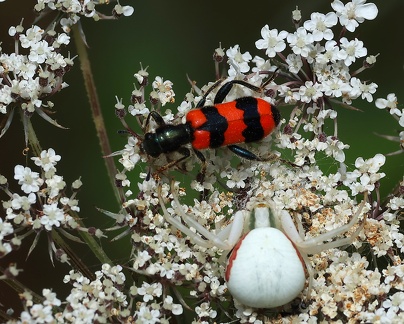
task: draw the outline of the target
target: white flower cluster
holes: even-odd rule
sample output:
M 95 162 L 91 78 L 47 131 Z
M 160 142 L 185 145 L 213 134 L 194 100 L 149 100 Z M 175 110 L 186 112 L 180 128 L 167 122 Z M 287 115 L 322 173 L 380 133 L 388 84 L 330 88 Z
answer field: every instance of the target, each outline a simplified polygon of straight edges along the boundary
M 398 121 L 399 125 L 404 128 L 404 108 L 400 110 L 397 106 L 398 103 L 396 95 L 394 93 L 390 93 L 387 97 L 387 99 L 381 98 L 377 99 L 375 102 L 376 107 L 380 109 L 384 109 L 388 110 L 391 115 Z M 401 154 L 404 150 L 404 131 L 400 131 L 399 135 L 398 137 L 385 135 L 384 137 L 390 140 L 392 140 L 400 143 L 400 148 L 398 151 L 388 154 L 390 155 Z
M 189 184 L 169 180 L 174 168 L 186 174 L 199 166 L 194 156 L 176 163 L 184 154 L 175 151 L 152 159 L 142 151 L 143 136 L 134 131 L 125 120 L 126 115 L 136 120 L 144 133 L 152 132 L 163 124 L 182 124 L 188 111 L 194 108 L 208 90 L 206 105 L 212 104 L 220 85 L 212 81 L 200 89 L 194 84 L 176 112 L 161 109 L 175 100 L 172 81 L 156 76 L 148 93 L 149 73 L 143 67 L 135 75 L 138 86 L 131 94 L 131 103 L 126 109 L 122 99 L 117 99 L 115 111 L 130 135 L 124 148 L 112 155 L 118 157 L 123 169 L 116 176 L 117 187 L 124 188 L 122 209 L 117 213 L 102 211 L 117 223 L 108 230 L 123 229 L 114 240 L 130 234 L 132 250 L 128 267 L 134 279 L 129 285 L 121 267 L 104 264 L 93 280 L 71 270 L 64 281 L 74 286 L 64 305 L 51 290 L 43 290 L 44 303 L 34 303 L 30 293 L 21 294 L 25 309 L 21 316 L 21 322 L 98 322 L 171 323 L 175 316 L 184 315 L 184 307 L 192 311 L 193 323 L 234 321 L 261 324 L 273 320 L 298 323 L 338 322 L 402 322 L 404 315 L 404 266 L 402 260 L 404 237 L 400 225 L 404 208 L 404 178 L 396 191 L 382 204 L 379 191 L 380 181 L 386 174 L 380 171 L 387 159 L 381 153 L 367 159 L 358 157 L 350 169 L 345 163 L 345 151 L 349 146 L 338 138 L 337 105 L 350 107 L 354 100 L 372 101 L 378 85 L 358 78 L 359 73 L 375 64 L 375 56 L 369 56 L 362 41 L 350 35 L 360 24 L 377 16 L 377 6 L 364 0 L 354 0 L 346 4 L 336 0 L 330 4 L 334 11 L 324 14 L 315 12 L 304 22 L 298 9 L 292 13 L 296 28 L 292 33 L 263 26 L 256 48 L 265 52 L 265 57 L 253 56 L 248 52 L 242 52 L 239 45 L 214 51 L 216 63 L 227 56 L 227 76 L 222 79 L 245 81 L 259 88 L 261 92 L 236 84 L 226 98 L 226 102 L 245 96 L 260 97 L 278 107 L 289 105 L 293 107 L 290 116 L 284 116 L 273 136 L 263 139 L 255 149 L 263 160 L 233 164 L 231 152 L 225 148 L 200 152 L 206 159 L 206 173 Z M 269 201 L 298 220 L 301 239 L 311 239 L 347 224 L 357 212 L 362 193 L 369 198 L 363 211 L 366 215 L 342 236 L 359 233 L 353 244 L 354 253 L 335 248 L 307 257 L 315 272 L 310 292 L 308 285 L 294 301 L 276 310 L 253 309 L 241 304 L 229 294 L 225 280 L 227 252 L 218 248 L 213 240 L 198 234 L 189 237 L 167 222 L 168 216 L 182 224 L 180 209 L 197 225 L 215 234 L 232 224 L 236 210 L 251 211 L 256 204 Z M 0 175 L 0 187 L 11 199 L 2 203 L 7 216 L 0 220 L 0 257 L 21 245 L 21 239 L 31 233 L 72 230 L 91 231 L 79 225 L 71 215 L 80 210 L 75 195 L 82 183 L 78 180 L 72 185 L 73 195 L 65 196 L 66 182 L 55 172 L 60 156 L 50 148 L 32 159 L 42 172 L 34 172 L 28 167 L 16 165 L 14 177 L 24 194 L 11 193 L 6 179 Z M 29 54 L 22 56 L 17 53 L 7 56 L 0 66 L 0 95 L 2 113 L 9 113 L 11 105 L 20 104 L 27 118 L 35 111 L 45 118 L 43 99 L 63 87 L 62 76 L 72 64 L 72 60 L 61 57 L 57 49 L 70 41 L 67 35 L 43 31 L 35 25 L 27 31 L 18 25 L 9 32 Z M 101 1 L 37 1 L 36 10 L 58 10 L 64 13 L 61 23 L 66 32 L 82 16 L 106 19 L 94 7 Z M 385 99 L 376 99 L 376 107 L 387 110 L 403 126 L 403 111 L 398 109 L 396 96 L 392 94 Z M 140 173 L 140 182 L 132 185 L 127 174 L 143 162 L 147 173 Z M 113 15 L 130 15 L 134 10 L 117 4 Z M 325 172 L 317 163 L 325 157 L 331 167 Z M 271 146 L 282 150 L 282 156 L 292 157 L 293 161 L 282 160 Z M 191 200 L 192 190 L 202 193 L 199 200 Z M 150 117 L 150 111 L 161 113 L 161 121 Z M 209 248 L 196 244 L 199 239 L 212 244 Z M 186 204 L 175 199 L 172 190 L 176 190 Z M 54 242 L 49 240 L 50 251 L 57 253 Z M 101 238 L 101 231 L 92 229 L 91 234 Z M 29 84 L 34 91 L 24 92 Z
M 25 31 L 22 25 L 9 28 L 9 35 L 15 39 L 15 53 L 7 54 L 2 52 L 0 47 L 0 113 L 7 115 L 8 119 L 0 134 L 1 137 L 7 130 L 12 120 L 15 109 L 20 108 L 23 110 L 24 118 L 27 119 L 32 116 L 35 112 L 50 123 L 60 126 L 48 116 L 48 110 L 53 108 L 53 103 L 47 99 L 53 94 L 68 86 L 63 81 L 63 77 L 70 69 L 73 65 L 73 60 L 68 54 L 67 58 L 60 53 L 61 47 L 69 44 L 70 38 L 67 34 L 63 33 L 58 34 L 52 29 L 46 31 L 35 25 Z M 20 50 L 23 53 L 27 51 L 27 54 L 20 54 Z M 27 134 L 27 128 L 24 133 Z
M 16 108 L 21 108 L 23 112 L 23 119 L 26 143 L 28 143 L 28 119 L 36 112 L 47 121 L 58 127 L 62 127 L 54 120 L 49 117 L 54 105 L 48 98 L 69 85 L 63 81 L 64 75 L 73 67 L 73 58 L 68 55 L 63 55 L 61 49 L 70 43 L 69 33 L 72 25 L 78 23 L 81 15 L 92 17 L 96 20 L 114 18 L 122 16 L 130 16 L 134 11 L 133 7 L 116 4 L 113 10 L 113 16 L 109 17 L 101 14 L 95 10 L 96 5 L 101 3 L 97 1 L 60 0 L 52 1 L 38 0 L 34 10 L 46 13 L 50 10 L 57 10 L 65 14 L 58 17 L 65 33 L 56 33 L 55 28 L 56 24 L 47 29 L 34 25 L 25 31 L 23 25 L 9 27 L 9 35 L 15 39 L 15 52 L 10 54 L 3 53 L 0 46 L 0 113 L 6 115 L 0 134 L 0 137 L 4 135 L 12 121 Z
M 82 184 L 78 178 L 72 185 L 73 194 L 69 197 L 65 195 L 66 187 L 66 183 L 63 178 L 56 173 L 56 164 L 62 158 L 52 149 L 41 152 L 40 156 L 31 158 L 37 166 L 41 168 L 41 174 L 31 170 L 31 168 L 19 165 L 15 166 L 14 173 L 14 177 L 24 194 L 12 193 L 8 188 L 8 184 L 7 180 L 4 176 L 0 175 L 0 188 L 11 198 L 2 202 L 2 206 L 6 212 L 5 219 L 0 221 L 0 256 L 4 256 L 20 246 L 23 238 L 30 234 L 37 233 L 37 239 L 42 231 L 50 232 L 55 229 L 79 230 L 88 232 L 89 229 L 82 227 L 70 214 L 70 212 L 79 212 L 78 200 L 75 197 Z M 57 251 L 53 241 L 49 241 L 50 248 L 49 252 L 52 260 L 52 251 L 56 254 Z M 93 230 L 93 234 L 100 238 L 103 234 L 100 230 Z M 36 246 L 37 240 L 35 240 L 31 247 L 31 251 Z M 23 231 L 27 232 L 22 235 Z
M 125 276 L 122 272 L 122 266 L 112 266 L 104 264 L 101 271 L 95 273 L 96 277 L 94 280 L 90 280 L 79 273 L 72 271 L 64 278 L 64 283 L 70 283 L 73 287 L 70 293 L 66 298 L 67 305 L 63 305 L 61 301 L 57 298 L 55 293 L 48 289 L 43 289 L 42 294 L 45 300 L 40 304 L 35 304 L 32 296 L 28 291 L 21 295 L 22 300 L 26 310 L 21 313 L 21 323 L 107 323 L 113 314 L 120 319 L 130 316 L 125 310 L 128 303 L 126 295 L 121 292 L 125 281 Z M 9 324 L 17 322 L 9 321 Z
M 45 299 L 42 304 L 34 304 L 33 297 L 29 292 L 25 292 L 20 296 L 25 305 L 29 310 L 23 311 L 21 314 L 21 323 L 31 323 L 35 322 L 42 323 L 50 323 L 55 320 L 54 313 L 54 307 L 58 307 L 61 306 L 61 301 L 56 296 L 50 289 L 43 289 L 42 295 Z M 7 323 L 15 323 L 14 321 L 10 321 Z
M 81 16 L 92 18 L 96 21 L 103 19 L 110 19 L 122 16 L 130 16 L 134 13 L 134 8 L 130 6 L 121 6 L 119 3 L 114 6 L 113 12 L 113 16 L 105 16 L 96 10 L 96 6 L 102 4 L 106 4 L 110 1 L 87 0 L 83 1 L 75 0 L 38 0 L 34 8 L 38 12 L 43 12 L 50 9 L 50 10 L 59 11 L 66 15 L 60 19 L 60 23 L 65 32 L 70 32 L 71 26 L 79 22 Z
M 40 304 L 33 304 L 32 296 L 28 293 L 23 294 L 22 299 L 27 310 L 21 313 L 21 320 L 27 322 L 90 323 L 108 323 L 112 318 L 119 322 L 125 322 L 130 320 L 134 323 L 170 323 L 168 313 L 179 315 L 183 313 L 182 305 L 176 304 L 171 296 L 163 296 L 163 287 L 161 283 L 148 284 L 144 282 L 138 287 L 134 283 L 129 289 L 131 298 L 142 296 L 144 302 L 136 304 L 136 311 L 132 314 L 128 307 L 132 301 L 124 292 L 126 279 L 121 266 L 111 266 L 103 263 L 101 270 L 95 273 L 95 279 L 91 280 L 72 270 L 69 274 L 64 277 L 64 283 L 70 283 L 73 287 L 66 299 L 67 305 L 63 308 L 60 300 L 56 298 L 56 294 L 47 289 L 43 289 L 44 302 Z M 51 307 L 59 307 L 57 312 Z M 159 298 L 164 300 L 159 303 Z M 9 321 L 10 324 L 15 322 Z
M 379 171 L 387 159 L 381 153 L 367 159 L 358 157 L 353 168 L 349 169 L 345 163 L 345 151 L 349 146 L 338 139 L 337 105 L 350 106 L 355 99 L 371 102 L 378 86 L 373 82 L 359 80 L 358 74 L 375 63 L 375 56 L 367 56 L 367 50 L 362 41 L 348 36 L 365 21 L 375 19 L 378 11 L 376 6 L 363 0 L 355 0 L 344 5 L 341 1 L 332 1 L 333 12 L 325 14 L 313 13 L 307 21 L 301 22 L 301 13 L 297 9 L 292 13 L 297 27 L 295 32 L 280 31 L 264 26 L 255 47 L 265 51 L 267 58 L 254 57 L 248 52 L 241 52 L 239 45 L 215 51 L 227 55 L 228 71 L 227 80 L 243 80 L 260 87 L 272 73 L 276 77 L 266 86 L 269 90 L 259 94 L 245 87 L 235 86 L 227 96 L 226 102 L 244 96 L 260 97 L 277 106 L 290 105 L 294 107 L 290 116 L 280 122 L 284 125 L 275 136 L 274 143 L 279 149 L 291 151 L 294 158 L 293 164 L 286 164 L 281 160 L 271 159 L 272 163 L 243 163 L 235 167 L 231 162 L 231 153 L 223 149 L 203 151 L 207 164 L 203 185 L 194 179 L 191 188 L 210 192 L 205 200 L 179 206 L 184 212 L 209 230 L 216 231 L 231 223 L 235 210 L 250 209 L 255 202 L 272 201 L 280 208 L 287 210 L 306 225 L 306 237 L 314 237 L 346 224 L 355 213 L 361 192 L 376 196 L 366 221 L 354 246 L 371 253 L 377 258 L 388 256 L 393 264 L 388 266 L 394 278 L 402 277 L 401 254 L 404 250 L 404 236 L 399 228 L 400 216 L 404 208 L 402 191 L 388 201 L 386 209 L 380 209 L 379 184 L 385 174 Z M 145 155 L 141 148 L 143 137 L 132 130 L 124 119 L 125 105 L 117 99 L 116 112 L 131 135 L 124 149 L 116 153 L 123 168 L 117 177 L 117 183 L 127 188 L 123 210 L 120 214 L 105 213 L 116 219 L 117 227 L 130 226 L 134 249 L 132 271 L 188 289 L 190 297 L 196 298 L 201 302 L 194 308 L 195 318 L 194 323 L 207 323 L 212 320 L 221 321 L 219 305 L 232 299 L 226 292 L 224 254 L 216 247 L 209 249 L 199 246 L 165 221 L 158 209 L 156 189 L 160 182 L 162 198 L 170 204 L 175 204 L 164 176 L 164 166 L 182 156 L 175 152 L 153 159 Z M 386 319 L 394 313 L 400 319 L 401 311 L 398 300 L 404 290 L 400 285 L 387 284 L 387 274 L 380 270 L 373 270 L 366 259 L 357 253 L 351 254 L 335 248 L 310 258 L 316 273 L 310 300 L 302 300 L 309 307 L 298 314 L 286 315 L 285 320 L 313 323 L 320 320 L 368 321 L 380 318 Z M 156 76 L 150 96 L 146 92 L 149 74 L 143 67 L 135 76 L 139 86 L 133 92 L 128 110 L 137 120 L 145 133 L 159 127 L 149 115 L 154 110 L 161 114 L 166 124 L 185 123 L 184 115 L 200 101 L 202 94 L 212 86 L 213 82 L 199 89 L 194 84 L 175 114 L 159 109 L 174 98 L 171 82 L 163 83 L 163 78 Z M 234 308 L 227 310 L 242 323 L 262 323 L 268 320 L 264 312 L 246 307 L 234 300 Z M 148 174 L 141 174 L 142 182 L 136 185 L 139 191 L 133 198 L 132 187 L 126 173 L 142 162 L 147 162 Z M 399 117 L 401 123 L 402 112 L 396 108 L 396 97 L 389 96 L 387 100 L 376 100 L 378 108 L 388 108 L 392 115 Z M 324 173 L 316 162 L 325 155 L 330 163 L 340 165 L 337 171 Z M 260 156 L 273 156 L 268 138 L 258 148 Z M 191 158 L 176 166 L 183 173 L 193 169 L 195 159 Z M 175 209 L 168 206 L 167 213 L 173 218 L 181 220 Z M 210 91 L 206 105 L 211 104 L 219 86 Z M 284 307 L 284 315 L 298 306 L 291 304 Z M 234 191 L 228 192 L 216 184 L 218 180 Z M 185 196 L 190 192 L 180 187 L 179 194 Z M 334 130 L 327 132 L 333 124 Z

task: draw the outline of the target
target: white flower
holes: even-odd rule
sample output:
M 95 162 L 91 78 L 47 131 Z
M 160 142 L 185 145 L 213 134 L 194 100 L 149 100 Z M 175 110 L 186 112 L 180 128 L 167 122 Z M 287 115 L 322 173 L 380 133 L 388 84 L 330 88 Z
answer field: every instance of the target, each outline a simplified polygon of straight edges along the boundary
M 313 36 L 312 34 L 307 32 L 307 30 L 303 27 L 299 27 L 296 31 L 296 32 L 287 36 L 287 40 L 294 53 L 303 57 L 307 57 L 310 49 L 309 45 L 313 43 Z
M 354 62 L 355 62 L 357 57 L 358 58 L 363 57 L 367 55 L 367 49 L 363 46 L 363 42 L 355 38 L 355 40 L 350 41 L 346 40 L 348 39 L 344 37 L 340 39 L 341 49 L 341 54 L 343 57 L 344 63 L 348 66 L 349 66 Z
M 138 269 L 144 266 L 148 260 L 149 261 L 151 258 L 151 257 L 147 251 L 139 251 L 135 260 L 133 267 L 134 269 Z
M 148 80 L 149 74 L 147 71 L 148 66 L 145 69 L 141 68 L 141 70 L 140 70 L 136 73 L 134 75 L 137 80 L 139 84 L 143 84 Z
M 45 229 L 49 231 L 51 231 L 53 226 L 58 227 L 60 227 L 61 223 L 64 219 L 64 211 L 57 207 L 57 203 L 52 203 L 54 204 L 45 204 L 43 207 L 43 212 L 44 214 L 40 219 L 41 224 L 44 225 Z
M 314 44 L 309 44 L 308 47 L 309 50 L 307 58 L 306 58 L 308 63 L 311 64 L 315 63 L 316 59 L 319 54 L 324 52 L 325 48 L 319 43 L 312 43 Z
M 53 47 L 58 48 L 59 48 L 61 44 L 68 45 L 70 42 L 70 36 L 64 33 L 59 33 L 61 34 L 57 35 L 56 39 L 52 45 Z
M 352 194 L 355 195 L 358 193 L 366 191 L 373 191 L 375 187 L 375 183 L 386 175 L 383 173 L 378 173 L 380 168 L 385 162 L 385 156 L 381 154 L 376 154 L 374 157 L 366 160 L 360 157 L 355 160 L 355 166 L 357 169 L 352 172 L 346 172 L 346 179 L 344 179 L 344 184 L 348 186 L 352 190 Z M 356 180 L 359 176 L 359 182 Z
M 306 81 L 304 85 L 302 85 L 299 89 L 300 99 L 303 103 L 304 102 L 308 103 L 312 101 L 314 102 L 319 98 L 323 96 L 323 94 L 321 90 L 321 85 L 317 83 L 313 83 L 312 81 Z
M 338 98 L 342 97 L 342 94 L 345 93 L 349 92 L 352 88 L 348 84 L 339 78 L 330 78 L 330 79 L 323 81 L 321 85 L 322 90 L 326 96 L 331 97 Z
M 135 9 L 131 6 L 121 6 L 120 4 L 116 4 L 114 8 L 115 12 L 119 15 L 130 16 L 133 14 L 134 10 Z
M 175 94 L 172 88 L 173 84 L 172 82 L 168 80 L 164 81 L 162 77 L 156 76 L 155 80 L 153 81 L 152 86 L 157 93 L 158 95 L 159 100 L 161 103 L 163 107 L 166 103 L 171 102 L 171 103 L 175 101 L 174 96 L 175 98 Z
M 160 312 L 158 309 L 154 309 L 150 310 L 147 305 L 141 305 L 139 310 L 136 313 L 136 318 L 138 318 L 138 323 L 150 324 L 159 323 L 160 321 Z
M 7 221 L 3 221 L 2 217 L 1 219 L 0 217 L 0 245 L 5 237 L 13 233 L 14 232 L 12 224 Z
M 136 116 L 138 115 L 143 116 L 147 116 L 150 112 L 150 110 L 146 107 L 145 103 L 136 103 L 133 105 L 129 105 L 128 107 L 128 111 L 132 116 Z
M 54 306 L 59 306 L 61 305 L 61 301 L 57 298 L 56 297 L 56 293 L 54 293 L 49 289 L 43 289 L 42 294 L 46 299 L 43 303 L 47 306 L 47 305 Z
M 336 13 L 339 18 L 341 25 L 345 27 L 348 31 L 353 32 L 359 25 L 359 23 L 363 23 L 365 19 L 370 20 L 375 19 L 378 13 L 378 9 L 375 4 L 371 3 L 366 4 L 366 0 L 354 0 L 344 5 L 340 0 L 336 0 L 331 3 L 332 8 L 336 11 Z
M 52 310 L 52 306 L 44 306 L 40 304 L 36 304 L 31 307 L 30 311 L 31 319 L 32 322 L 41 323 L 50 323 L 54 321 Z
M 344 162 L 345 160 L 345 155 L 344 150 L 350 147 L 349 146 L 349 145 L 343 143 L 343 142 L 333 138 L 334 137 L 331 136 L 327 137 L 327 143 L 328 145 L 325 151 L 328 156 L 332 156 L 336 161 L 340 162 Z
M 32 207 L 30 206 L 36 203 L 36 195 L 33 193 L 29 193 L 28 196 L 21 196 L 16 193 L 14 193 L 12 197 L 11 203 L 11 207 L 15 210 L 17 210 L 21 209 L 25 211 L 27 211 Z
M 61 197 L 59 201 L 62 205 L 67 206 L 72 210 L 78 212 L 80 211 L 80 207 L 78 205 L 78 200 L 76 199 L 71 199 L 67 197 Z
M 288 37 L 288 31 L 280 31 L 279 34 L 277 29 L 272 29 L 270 30 L 268 25 L 265 25 L 261 30 L 262 39 L 255 42 L 257 49 L 265 49 L 268 57 L 271 58 L 276 56 L 276 53 L 281 52 L 286 48 L 286 44 L 284 40 Z
M 42 40 L 34 44 L 32 44 L 28 58 L 31 62 L 35 62 L 39 64 L 40 64 L 44 63 L 47 58 L 47 57 L 51 55 L 51 53 L 54 49 L 53 47 L 48 45 L 47 41 Z
M 44 31 L 44 30 L 39 27 L 34 25 L 26 31 L 25 35 L 20 33 L 19 40 L 23 48 L 28 48 L 34 45 L 38 42 L 41 41 Z
M 384 109 L 386 108 L 389 110 L 390 114 L 400 116 L 402 115 L 401 111 L 397 108 L 398 101 L 396 96 L 394 93 L 390 93 L 389 95 L 388 93 L 387 99 L 380 98 L 376 99 L 375 103 L 376 107 L 380 109 Z
M 32 172 L 30 168 L 28 167 L 24 167 L 20 165 L 16 165 L 14 169 L 14 179 L 18 180 L 18 184 L 21 185 L 21 188 L 25 193 L 38 192 L 40 187 L 43 183 L 43 179 L 40 178 L 38 173 L 36 172 Z
M 330 40 L 325 43 L 325 52 L 321 53 L 319 53 L 316 57 L 316 63 L 322 64 L 326 64 L 330 62 L 332 63 L 336 63 L 336 62 L 346 56 L 345 55 L 345 54 L 341 52 L 340 48 L 337 46 L 337 42 L 334 40 Z
M 54 167 L 61 158 L 61 155 L 56 155 L 55 150 L 51 148 L 46 151 L 47 150 L 43 150 L 40 155 L 40 157 L 33 157 L 31 158 L 37 166 L 41 167 L 47 173 L 50 169 L 54 169 Z
M 373 96 L 372 96 L 376 91 L 378 86 L 377 84 L 372 82 L 373 83 L 360 82 L 359 84 L 359 88 L 361 92 L 361 97 L 362 99 L 366 99 L 368 102 L 372 102 L 373 100 Z M 354 79 L 353 77 L 351 80 L 351 82 L 353 78 Z
M 135 137 L 133 136 L 129 136 L 128 138 L 128 142 L 123 150 L 119 152 L 114 153 L 117 154 L 122 153 L 122 157 L 118 161 L 124 166 L 126 170 L 132 170 L 135 166 L 140 160 L 141 158 L 139 152 L 140 154 L 140 149 L 138 144 L 139 140 Z
M 161 283 L 156 283 L 150 284 L 146 282 L 143 282 L 141 287 L 139 288 L 138 289 L 138 294 L 143 296 L 144 303 L 150 301 L 154 299 L 154 297 L 158 297 L 161 296 L 162 292 L 162 287 Z
M 181 304 L 177 304 L 173 303 L 173 299 L 172 296 L 166 296 L 164 300 L 163 307 L 164 308 L 171 311 L 174 315 L 179 315 L 183 313 L 183 309 Z
M 45 180 L 45 182 L 47 186 L 47 192 L 49 197 L 51 198 L 55 198 L 60 192 L 60 191 L 64 189 L 66 185 L 66 183 L 63 179 L 63 177 L 55 174 Z
M 332 31 L 330 28 L 336 25 L 338 20 L 337 15 L 333 12 L 328 13 L 326 15 L 319 13 L 315 12 L 310 15 L 311 20 L 304 21 L 304 28 L 312 33 L 314 41 L 321 41 L 322 39 L 331 40 L 334 36 Z
M 200 317 L 207 317 L 214 318 L 217 316 L 217 312 L 211 308 L 209 303 L 204 302 L 199 306 L 195 307 L 195 311 L 198 315 Z
M 288 64 L 288 68 L 291 73 L 295 73 L 296 74 L 299 72 L 303 65 L 303 63 L 302 59 L 300 55 L 293 54 L 289 54 L 286 59 L 286 63 Z
M 230 68 L 228 72 L 229 76 L 234 76 L 241 73 L 245 73 L 249 71 L 250 69 L 248 63 L 251 61 L 252 57 L 248 51 L 243 54 L 240 52 L 239 45 L 235 45 L 234 47 L 230 47 L 226 52 L 226 54 L 228 58 L 228 62 L 230 66 Z

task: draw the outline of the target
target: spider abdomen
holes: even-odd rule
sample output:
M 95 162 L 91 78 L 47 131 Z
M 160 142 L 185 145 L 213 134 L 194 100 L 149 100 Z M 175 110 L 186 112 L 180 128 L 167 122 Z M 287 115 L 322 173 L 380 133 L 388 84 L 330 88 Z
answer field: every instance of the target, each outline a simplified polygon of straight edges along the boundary
M 228 288 L 233 297 L 243 304 L 255 308 L 271 308 L 283 305 L 291 301 L 303 290 L 305 283 L 305 268 L 297 251 L 290 240 L 286 236 L 283 232 L 275 228 L 269 227 L 255 228 L 245 235 L 235 246 L 228 260 L 226 271 L 226 279 Z

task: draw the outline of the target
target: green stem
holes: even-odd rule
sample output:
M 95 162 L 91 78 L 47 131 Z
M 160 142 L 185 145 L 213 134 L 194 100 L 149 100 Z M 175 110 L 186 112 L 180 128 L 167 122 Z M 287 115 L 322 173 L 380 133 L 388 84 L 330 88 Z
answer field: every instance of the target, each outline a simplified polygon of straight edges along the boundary
M 84 80 L 86 91 L 89 99 L 90 107 L 95 125 L 101 148 L 102 155 L 107 156 L 111 154 L 111 150 L 109 140 L 106 129 L 97 92 L 92 73 L 90 61 L 88 57 L 86 44 L 84 42 L 80 34 L 79 26 L 76 23 L 72 28 L 76 47 Z M 116 167 L 113 158 L 104 158 L 109 178 L 117 200 L 120 205 L 120 197 L 119 192 L 115 184 Z
M 52 233 L 52 237 L 55 242 L 64 250 L 69 257 L 71 262 L 75 269 L 81 272 L 85 276 L 91 280 L 95 280 L 95 276 L 93 272 L 89 270 L 85 264 L 76 254 L 71 248 L 69 244 L 60 236 L 58 232 L 54 230 Z M 110 259 L 94 238 L 94 237 L 85 232 L 80 232 L 82 238 L 85 243 L 91 250 L 95 255 L 100 262 L 103 263 L 113 264 Z M 80 218 L 74 213 L 71 213 L 77 222 Z
M 5 279 L 4 282 L 15 291 L 19 294 L 21 294 L 25 292 L 29 292 L 32 296 L 33 299 L 32 299 L 34 303 L 41 303 L 43 302 L 45 298 L 31 290 L 31 289 L 26 286 L 28 285 L 23 284 L 16 279 L 14 278 L 8 278 L 10 279 Z M 0 276 L 4 276 L 6 269 L 1 266 L 0 267 Z
M 68 243 L 56 232 L 58 231 L 52 231 L 52 237 L 55 242 L 65 251 L 70 258 L 75 268 L 80 270 L 84 274 L 91 278 L 92 272 L 87 268 L 76 254 L 70 247 Z M 84 231 L 79 231 L 80 235 L 84 241 L 94 254 L 102 263 L 107 263 L 112 264 L 111 260 L 108 257 L 93 236 L 88 233 Z M 42 149 L 31 122 L 31 118 L 27 118 L 28 138 L 29 144 L 35 156 L 40 156 Z M 85 227 L 81 219 L 76 213 L 71 211 L 70 214 L 81 227 Z
M 27 122 L 28 140 L 29 144 L 33 152 L 33 155 L 37 157 L 39 157 L 42 151 L 42 150 L 41 146 L 37 137 L 30 118 L 27 118 Z M 23 114 L 25 114 L 22 111 L 22 118 L 24 118 Z

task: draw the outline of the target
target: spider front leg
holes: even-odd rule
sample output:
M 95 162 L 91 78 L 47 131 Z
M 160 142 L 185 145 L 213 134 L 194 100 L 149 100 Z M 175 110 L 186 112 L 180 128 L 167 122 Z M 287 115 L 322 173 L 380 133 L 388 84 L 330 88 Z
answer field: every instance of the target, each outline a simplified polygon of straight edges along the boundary
M 158 195 L 163 214 L 166 221 L 188 236 L 193 242 L 202 247 L 209 248 L 215 246 L 223 250 L 231 250 L 241 236 L 246 215 L 246 211 L 238 211 L 234 216 L 233 222 L 217 233 L 213 233 L 202 225 L 192 217 L 187 215 L 179 201 L 174 181 L 171 182 L 171 190 L 173 198 L 175 204 L 174 209 L 176 214 L 180 216 L 184 223 L 172 216 L 170 214 L 165 206 L 162 194 L 162 186 L 159 184 L 158 191 Z M 192 231 L 191 228 L 195 228 L 196 232 Z M 200 235 L 201 235 L 208 240 L 204 240 Z
M 328 249 L 335 248 L 351 244 L 363 228 L 366 220 L 365 216 L 362 223 L 349 237 L 334 239 L 338 236 L 347 232 L 355 226 L 359 221 L 359 217 L 363 214 L 363 209 L 367 200 L 367 193 L 365 193 L 363 201 L 361 202 L 351 220 L 346 224 L 332 230 L 326 233 L 321 234 L 316 237 L 305 239 L 301 222 L 297 217 L 296 220 L 299 231 L 297 229 L 289 213 L 285 211 L 280 211 L 279 217 L 280 225 L 283 231 L 296 247 L 298 252 L 302 258 L 309 276 L 308 288 L 307 289 L 306 300 L 310 299 L 315 272 L 311 266 L 308 254 L 317 254 Z M 324 243 L 324 242 L 331 240 L 333 241 Z
M 363 212 L 363 210 L 367 200 L 367 193 L 365 193 L 363 201 L 361 202 L 351 220 L 346 224 L 322 234 L 312 238 L 305 240 L 300 239 L 300 240 L 295 242 L 304 253 L 312 254 L 316 254 L 328 249 L 335 248 L 351 244 L 358 235 L 363 228 L 365 224 L 366 220 L 366 213 Z M 364 215 L 364 219 L 360 225 L 355 231 L 355 232 L 348 237 L 334 239 L 338 236 L 348 232 L 351 229 L 358 223 L 361 215 Z M 330 240 L 334 241 L 324 243 L 324 242 Z

